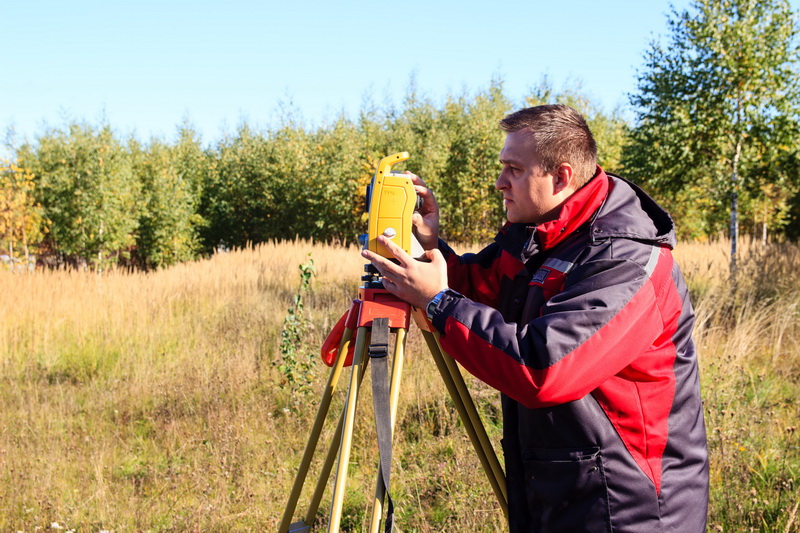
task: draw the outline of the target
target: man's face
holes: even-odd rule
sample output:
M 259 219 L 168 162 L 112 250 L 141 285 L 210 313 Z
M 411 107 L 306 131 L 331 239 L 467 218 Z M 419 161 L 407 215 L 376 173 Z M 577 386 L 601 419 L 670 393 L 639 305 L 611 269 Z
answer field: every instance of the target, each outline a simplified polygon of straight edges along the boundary
M 502 192 L 508 221 L 514 223 L 540 224 L 556 217 L 558 208 L 563 200 L 555 196 L 553 175 L 543 173 L 537 152 L 535 138 L 525 129 L 507 135 L 500 157 L 503 168 L 495 183 L 496 188 Z

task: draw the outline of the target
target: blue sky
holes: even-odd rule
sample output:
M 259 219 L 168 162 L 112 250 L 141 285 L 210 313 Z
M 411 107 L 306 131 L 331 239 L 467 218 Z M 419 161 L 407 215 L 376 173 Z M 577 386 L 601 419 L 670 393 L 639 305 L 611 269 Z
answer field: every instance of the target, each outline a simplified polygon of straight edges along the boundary
M 278 122 L 282 107 L 292 109 L 309 128 L 324 124 L 343 112 L 352 118 L 368 99 L 380 108 L 388 101 L 399 105 L 413 75 L 419 92 L 439 103 L 449 94 L 472 93 L 487 87 L 494 76 L 504 80 L 507 95 L 519 103 L 546 74 L 557 88 L 580 82 L 585 93 L 608 110 L 627 103 L 626 94 L 636 90 L 636 71 L 643 67 L 643 55 L 653 37 L 667 36 L 667 14 L 671 5 L 684 10 L 690 0 L 550 1 L 424 1 L 384 2 L 350 1 L 329 2 L 176 1 L 0 0 L 3 79 L 0 83 L 0 128 L 4 137 L 12 126 L 18 142 L 72 121 L 107 122 L 122 136 L 133 135 L 145 141 L 156 135 L 170 141 L 185 118 L 199 130 L 205 143 L 213 143 L 245 121 L 253 127 L 269 128 Z

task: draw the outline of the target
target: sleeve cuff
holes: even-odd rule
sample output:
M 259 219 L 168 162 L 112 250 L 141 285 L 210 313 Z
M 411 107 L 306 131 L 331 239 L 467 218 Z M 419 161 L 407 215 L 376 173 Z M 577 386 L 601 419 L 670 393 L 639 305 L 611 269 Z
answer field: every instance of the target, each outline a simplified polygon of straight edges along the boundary
M 443 331 L 445 322 L 448 315 L 446 310 L 451 307 L 459 300 L 465 297 L 459 293 L 449 288 L 442 291 L 435 296 L 428 305 L 426 309 L 427 315 L 433 325 L 439 332 Z

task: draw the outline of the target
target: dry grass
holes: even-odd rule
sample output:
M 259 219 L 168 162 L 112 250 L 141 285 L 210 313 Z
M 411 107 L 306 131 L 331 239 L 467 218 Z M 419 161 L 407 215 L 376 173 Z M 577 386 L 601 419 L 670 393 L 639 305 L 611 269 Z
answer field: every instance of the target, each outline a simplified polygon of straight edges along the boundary
M 251 530 L 256 524 L 267 522 L 272 503 L 284 497 L 281 485 L 290 473 L 275 460 L 281 447 L 279 426 L 286 424 L 274 403 L 278 378 L 272 365 L 282 320 L 296 287 L 297 267 L 312 249 L 320 277 L 316 285 L 320 301 L 339 301 L 358 280 L 342 282 L 363 267 L 357 252 L 297 242 L 271 244 L 149 274 L 116 272 L 99 275 L 70 271 L 42 272 L 35 275 L 0 274 L 0 285 L 7 302 L 0 312 L 0 403 L 3 407 L 0 438 L 0 530 L 32 530 L 56 522 L 84 530 L 105 529 L 117 531 L 213 529 Z M 321 330 L 329 320 L 328 311 L 315 312 Z M 297 431 L 304 432 L 304 421 L 297 421 Z
M 790 244 L 774 244 L 765 249 L 757 243 L 744 240 L 741 251 L 737 292 L 732 294 L 728 271 L 729 243 L 691 244 L 680 249 L 678 254 L 694 296 L 697 319 L 695 339 L 700 356 L 702 383 L 711 460 L 711 490 L 710 531 L 800 531 L 796 515 L 800 493 L 800 451 L 796 424 L 800 417 L 800 297 L 800 248 Z
M 313 258 L 317 273 L 306 309 L 311 326 L 305 348 L 314 353 L 333 323 L 354 298 L 364 262 L 355 250 L 300 241 L 268 244 L 153 273 L 49 271 L 26 276 L 0 272 L 5 304 L 0 310 L 0 531 L 50 530 L 53 524 L 77 531 L 242 531 L 277 529 L 328 368 L 316 364 L 307 394 L 290 389 L 276 367 L 281 326 L 299 284 L 299 265 Z M 798 474 L 800 469 L 797 430 L 800 390 L 800 283 L 797 275 L 800 259 L 797 246 L 773 247 L 768 254 L 754 253 L 741 266 L 744 275 L 737 298 L 731 297 L 727 282 L 727 244 L 682 244 L 677 253 L 693 291 L 699 321 L 698 332 L 712 461 L 711 531 L 797 531 Z M 393 488 L 398 509 L 398 524 L 406 531 L 492 531 L 502 528 L 502 519 L 468 441 L 415 328 L 411 330 L 400 410 Z M 360 530 L 375 473 L 375 448 L 369 400 L 360 406 L 343 530 Z M 495 444 L 500 433 L 496 392 L 469 380 Z

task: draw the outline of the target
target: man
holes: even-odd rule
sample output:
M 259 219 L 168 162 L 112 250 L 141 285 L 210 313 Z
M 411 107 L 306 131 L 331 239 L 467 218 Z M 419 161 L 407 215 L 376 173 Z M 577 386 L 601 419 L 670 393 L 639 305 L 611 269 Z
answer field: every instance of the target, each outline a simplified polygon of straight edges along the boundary
M 671 217 L 638 187 L 597 167 L 595 142 L 583 118 L 568 106 L 550 105 L 519 110 L 500 121 L 507 135 L 500 157 L 502 169 L 495 185 L 502 192 L 508 221 L 491 245 L 476 254 L 456 255 L 438 236 L 438 208 L 433 195 L 416 175 L 412 178 L 424 203 L 413 223 L 429 261 L 415 261 L 386 239 L 380 239 L 399 261 L 398 265 L 366 250 L 362 253 L 381 271 L 387 291 L 426 311 L 441 336 L 442 348 L 476 376 L 502 392 L 505 460 L 509 503 L 509 524 L 511 532 L 699 532 L 705 529 L 708 495 L 707 450 L 692 329 L 694 318 L 686 287 L 671 252 L 676 242 Z

